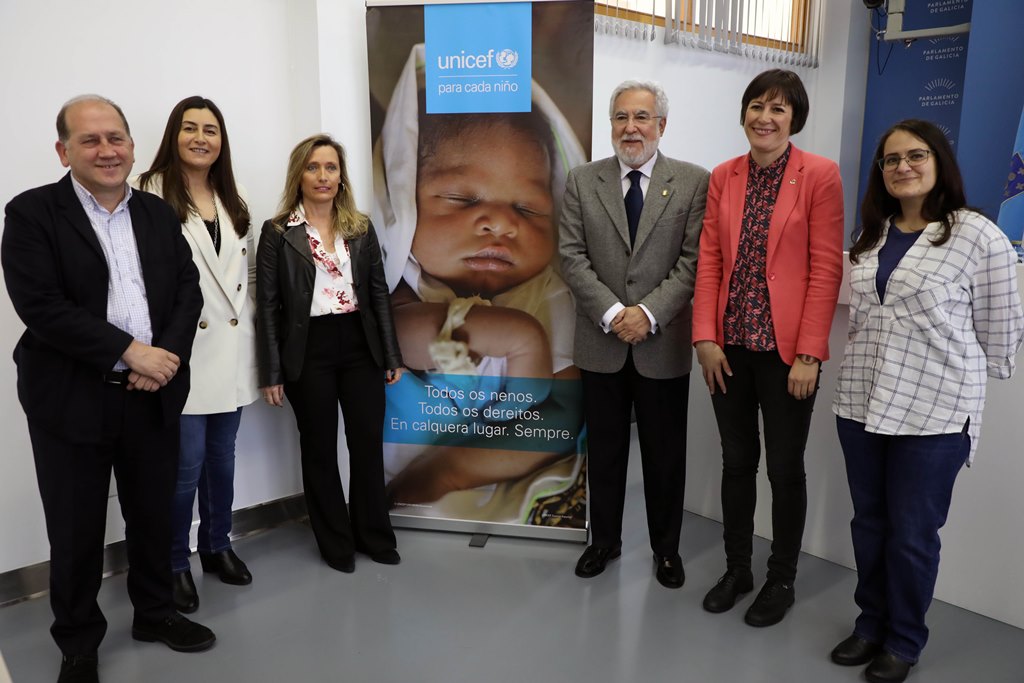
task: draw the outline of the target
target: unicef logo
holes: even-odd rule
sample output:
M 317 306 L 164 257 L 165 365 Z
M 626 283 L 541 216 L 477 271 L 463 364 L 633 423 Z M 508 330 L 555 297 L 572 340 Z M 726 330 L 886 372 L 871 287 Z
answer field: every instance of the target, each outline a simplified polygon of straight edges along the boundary
M 496 56 L 496 61 L 499 67 L 506 69 L 511 69 L 517 65 L 519 57 L 518 52 L 512 49 L 502 49 Z

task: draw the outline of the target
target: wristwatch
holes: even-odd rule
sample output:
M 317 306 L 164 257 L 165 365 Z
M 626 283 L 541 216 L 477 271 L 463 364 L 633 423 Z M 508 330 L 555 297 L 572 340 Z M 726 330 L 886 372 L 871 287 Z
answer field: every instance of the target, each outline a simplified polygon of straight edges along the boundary
M 808 354 L 799 354 L 795 357 L 803 363 L 809 365 L 821 363 L 820 359 L 819 359 Z

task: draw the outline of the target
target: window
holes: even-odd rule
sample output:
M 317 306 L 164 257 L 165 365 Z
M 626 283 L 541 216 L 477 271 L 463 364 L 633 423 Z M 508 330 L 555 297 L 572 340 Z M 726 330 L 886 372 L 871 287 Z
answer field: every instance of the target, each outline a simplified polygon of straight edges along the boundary
M 645 23 L 642 38 L 647 39 L 646 26 L 663 28 L 665 42 L 806 66 L 817 66 L 823 0 L 603 0 L 595 3 L 598 30 L 640 37 L 639 32 L 624 26 L 626 21 Z

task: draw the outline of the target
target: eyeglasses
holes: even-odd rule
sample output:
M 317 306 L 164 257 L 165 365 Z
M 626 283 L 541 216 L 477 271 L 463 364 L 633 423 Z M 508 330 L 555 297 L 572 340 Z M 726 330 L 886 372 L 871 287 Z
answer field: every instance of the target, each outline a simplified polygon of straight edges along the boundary
M 628 114 L 623 112 L 619 112 L 612 116 L 611 120 L 614 126 L 619 127 L 625 127 L 631 121 L 636 125 L 641 127 L 649 125 L 655 120 L 664 117 L 658 116 L 654 116 L 646 112 L 638 112 L 634 114 Z
M 930 157 L 931 151 L 926 149 L 912 149 L 904 156 L 900 156 L 896 154 L 887 155 L 876 162 L 881 171 L 886 172 L 892 172 L 896 170 L 902 161 L 906 161 L 907 165 L 912 168 L 924 164 Z

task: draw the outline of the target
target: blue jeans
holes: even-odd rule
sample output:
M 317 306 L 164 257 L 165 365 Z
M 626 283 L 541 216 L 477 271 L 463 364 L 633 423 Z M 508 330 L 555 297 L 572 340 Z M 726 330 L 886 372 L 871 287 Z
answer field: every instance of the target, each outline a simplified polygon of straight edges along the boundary
M 971 440 L 965 429 L 962 433 L 916 436 L 894 436 L 868 433 L 862 423 L 837 417 L 838 434 L 844 453 L 854 512 L 851 529 L 858 574 L 855 602 L 862 611 L 855 624 L 854 634 L 868 641 L 882 644 L 884 649 L 903 660 L 913 663 L 917 661 L 928 637 L 925 615 L 932 599 L 938 571 L 940 544 L 938 532 L 946 522 L 954 481 L 969 455 Z
M 241 407 L 232 412 L 207 415 L 182 415 L 180 430 L 181 437 L 178 476 L 172 511 L 172 572 L 179 573 L 189 569 L 189 536 L 192 520 L 193 503 L 198 488 L 200 521 L 197 548 L 203 554 L 223 552 L 231 547 L 229 536 L 231 525 L 235 455 L 235 441 L 241 417 Z

